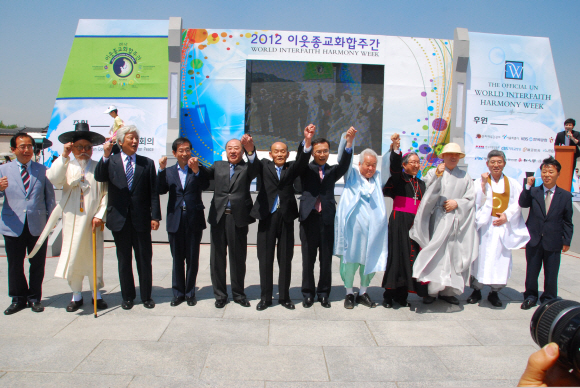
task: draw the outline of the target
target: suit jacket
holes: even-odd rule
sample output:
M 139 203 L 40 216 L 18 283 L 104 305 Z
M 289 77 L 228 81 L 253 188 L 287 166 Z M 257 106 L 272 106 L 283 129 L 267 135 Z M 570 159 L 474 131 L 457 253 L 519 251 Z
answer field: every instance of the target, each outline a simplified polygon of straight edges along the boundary
M 46 167 L 33 161 L 28 169 L 30 180 L 28 193 L 26 194 L 22 180 L 20 167 L 16 161 L 14 161 L 0 166 L 0 178 L 7 177 L 9 184 L 5 191 L 0 193 L 0 197 L 4 196 L 4 201 L 0 216 L 0 234 L 7 236 L 16 237 L 20 236 L 23 230 L 26 218 L 28 218 L 28 227 L 31 235 L 36 236 L 40 235 L 47 221 L 47 219 L 55 206 L 55 196 L 53 186 L 46 177 Z
M 216 161 L 211 167 L 207 168 L 201 165 L 200 169 L 206 169 L 207 175 L 209 179 L 214 179 L 215 187 L 208 217 L 208 221 L 210 225 L 214 226 L 218 224 L 225 211 L 228 201 L 231 203 L 231 210 L 237 227 L 244 227 L 256 221 L 250 214 L 253 204 L 250 192 L 250 183 L 257 175 L 259 171 L 258 165 L 260 162 L 256 154 L 254 163 L 242 161 L 235 167 L 233 175 L 230 180 L 230 163 L 227 161 Z
M 130 213 L 133 228 L 138 232 L 151 232 L 151 220 L 161 220 L 161 214 L 159 198 L 157 190 L 155 165 L 152 160 L 144 156 L 136 155 L 132 188 L 129 190 L 121 153 L 110 156 L 106 163 L 102 158 L 97 164 L 94 175 L 96 180 L 100 182 L 108 182 L 107 228 L 114 232 L 120 231 L 124 225 L 127 217 Z
M 324 177 L 321 182 L 319 174 L 319 166 L 313 160 L 302 173 L 300 178 L 302 189 L 302 194 L 299 198 L 300 202 L 300 222 L 304 221 L 313 209 L 317 199 L 320 195 L 322 210 L 322 218 L 325 225 L 333 224 L 336 211 L 336 202 L 334 196 L 335 183 L 347 172 L 352 160 L 352 152 L 348 153 L 344 152 L 339 164 L 331 166 L 325 163 Z
M 541 242 L 544 249 L 548 251 L 560 251 L 564 245 L 570 246 L 573 232 L 572 215 L 572 195 L 568 191 L 556 186 L 552 198 L 547 216 L 546 214 L 545 205 L 544 189 L 543 185 L 537 187 L 533 187 L 529 190 L 525 189 L 520 193 L 519 204 L 521 208 L 530 208 L 528 218 L 526 223 L 530 236 L 529 246 L 533 247 L 537 245 Z
M 277 196 L 279 196 L 279 210 L 285 222 L 291 222 L 297 218 L 299 214 L 294 192 L 293 182 L 296 178 L 307 166 L 312 152 L 303 153 L 304 147 L 300 143 L 297 153 L 296 161 L 292 162 L 287 162 L 283 165 L 279 180 L 277 173 L 275 163 L 270 160 L 262 159 L 259 164 L 260 169 L 259 173 L 262 180 L 262 185 L 251 212 L 251 216 L 260 220 L 265 220 L 271 215 L 271 211 Z
M 209 181 L 205 170 L 200 169 L 199 173 L 196 177 L 189 167 L 184 187 L 183 189 L 176 164 L 160 172 L 157 179 L 157 188 L 160 195 L 170 192 L 167 205 L 167 213 L 166 226 L 167 232 L 176 233 L 180 225 L 182 210 L 182 205 L 184 201 L 186 206 L 187 224 L 191 230 L 202 230 L 206 228 L 204 212 L 204 206 L 202 200 L 202 191 L 209 187 Z
M 562 131 L 558 133 L 557 133 L 554 145 L 561 145 L 559 146 L 565 145 L 565 143 L 566 131 Z M 574 146 L 576 147 L 575 152 L 575 158 L 576 158 L 580 157 L 580 143 L 576 144 L 571 140 L 570 141 L 570 146 Z M 580 141 L 580 132 L 579 132 L 572 130 L 572 135 L 575 139 Z

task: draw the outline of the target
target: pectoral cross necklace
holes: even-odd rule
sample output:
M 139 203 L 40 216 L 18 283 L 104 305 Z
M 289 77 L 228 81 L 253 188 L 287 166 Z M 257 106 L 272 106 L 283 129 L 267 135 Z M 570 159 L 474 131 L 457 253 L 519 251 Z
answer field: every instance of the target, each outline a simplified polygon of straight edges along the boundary
M 413 200 L 414 198 L 414 205 L 416 205 L 416 202 L 418 198 L 419 187 L 418 180 L 415 188 L 415 182 L 416 178 L 411 177 L 411 182 L 414 193 Z

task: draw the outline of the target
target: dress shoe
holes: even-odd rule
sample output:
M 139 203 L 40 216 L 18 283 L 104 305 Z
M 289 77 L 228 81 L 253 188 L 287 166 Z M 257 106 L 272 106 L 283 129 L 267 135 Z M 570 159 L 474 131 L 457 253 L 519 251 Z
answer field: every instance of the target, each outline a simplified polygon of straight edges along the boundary
M 493 292 L 493 291 L 489 293 L 487 298 L 490 303 L 495 307 L 502 307 L 502 303 L 499 297 L 497 292 Z
M 83 298 L 82 298 L 78 301 L 72 301 L 67 305 L 66 310 L 68 312 L 74 312 L 78 310 L 83 304 Z
M 345 308 L 348 309 L 353 309 L 354 307 L 355 302 L 355 298 L 353 294 L 347 294 L 345 298 L 344 305 Z
M 155 307 L 155 303 L 153 299 L 150 299 L 143 302 L 144 307 L 148 309 L 151 309 Z
M 322 307 L 326 308 L 330 308 L 331 306 L 330 302 L 329 301 L 328 297 L 319 297 L 318 300 L 321 304 Z
M 251 305 L 249 301 L 245 298 L 237 300 L 235 300 L 233 301 L 237 304 L 238 304 L 243 307 L 250 307 Z
M 412 305 L 406 300 L 408 299 L 395 299 L 396 302 L 402 307 L 409 307 Z
M 133 300 L 124 300 L 121 305 L 122 309 L 128 310 L 132 309 L 134 304 Z
M 37 301 L 33 302 L 28 302 L 29 306 L 30 306 L 32 311 L 35 312 L 42 312 L 44 311 L 44 307 L 40 301 Z
M 26 303 L 12 303 L 4 312 L 5 315 L 10 315 L 18 312 L 22 310 L 27 307 Z
M 170 305 L 170 306 L 174 307 L 179 305 L 186 300 L 184 296 L 178 296 L 180 297 L 175 297 L 171 300 Z
M 188 297 L 187 300 L 187 305 L 190 306 L 194 306 L 198 303 L 197 302 L 195 295 L 194 296 Z
M 370 308 L 375 308 L 376 306 L 376 304 L 371 300 L 370 296 L 366 293 L 365 293 L 361 295 L 357 295 L 356 299 L 356 303 L 361 304 Z
M 532 307 L 536 306 L 536 300 L 535 300 L 531 298 L 527 298 L 529 299 L 525 299 L 521 306 L 521 309 L 527 310 L 532 308 Z
M 294 310 L 295 309 L 295 305 L 293 303 L 290 299 L 286 300 L 279 301 L 279 304 L 286 308 L 290 310 Z
M 227 303 L 227 299 L 219 299 L 215 301 L 215 307 L 218 308 L 224 308 Z
M 308 308 L 309 308 L 313 305 L 314 301 L 315 300 L 311 297 L 305 297 L 303 300 L 303 307 Z
M 455 305 L 459 305 L 459 300 L 454 296 L 447 296 L 439 295 L 439 299 L 443 300 L 451 304 Z
M 108 304 L 101 298 L 98 298 L 97 301 L 97 309 L 100 310 L 106 309 L 108 308 Z M 92 304 L 94 304 L 94 299 L 92 299 Z
M 262 311 L 266 309 L 272 305 L 272 301 L 269 301 L 261 300 L 258 304 L 256 308 L 258 311 Z
M 467 300 L 467 303 L 471 304 L 475 304 L 481 300 L 482 299 L 481 290 L 474 290 L 470 296 Z
M 391 298 L 384 298 L 382 303 L 383 307 L 388 308 L 393 308 L 393 299 Z
M 423 296 L 423 303 L 426 304 L 432 304 L 436 299 L 436 297 L 429 296 L 425 296 L 424 298 Z

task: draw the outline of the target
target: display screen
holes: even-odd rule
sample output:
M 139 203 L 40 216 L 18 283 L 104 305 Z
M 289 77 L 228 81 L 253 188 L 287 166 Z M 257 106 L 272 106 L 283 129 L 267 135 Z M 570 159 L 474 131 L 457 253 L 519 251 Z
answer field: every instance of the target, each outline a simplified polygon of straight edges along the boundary
M 355 154 L 369 147 L 381 155 L 383 115 L 384 65 L 376 65 L 312 62 L 247 60 L 246 72 L 245 133 L 251 133 L 258 150 L 269 150 L 273 143 L 279 141 L 285 142 L 292 151 L 303 138 L 304 128 L 311 123 L 317 126 L 315 138 L 322 137 L 329 141 L 332 153 L 336 153 L 340 142 L 341 135 L 353 125 L 358 131 L 355 142 Z

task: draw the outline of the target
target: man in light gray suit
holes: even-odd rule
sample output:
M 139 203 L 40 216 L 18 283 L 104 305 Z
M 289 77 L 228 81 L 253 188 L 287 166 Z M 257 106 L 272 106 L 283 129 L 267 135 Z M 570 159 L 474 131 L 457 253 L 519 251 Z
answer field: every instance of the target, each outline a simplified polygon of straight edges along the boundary
M 48 217 L 55 206 L 55 198 L 53 186 L 46 177 L 46 169 L 43 165 L 31 161 L 34 154 L 34 139 L 26 133 L 17 133 L 10 141 L 11 150 L 17 157 L 16 161 L 0 166 L 0 196 L 4 197 L 4 201 L 0 216 L 0 234 L 4 235 L 8 266 L 9 295 L 12 299 L 12 304 L 3 312 L 7 315 L 13 314 L 23 309 L 28 305 L 35 312 L 42 312 L 44 308 L 41 302 L 47 244 L 46 241 L 36 255 L 29 259 L 30 264 L 28 284 L 24 271 L 24 262 L 26 251 L 31 252 L 46 223 Z

